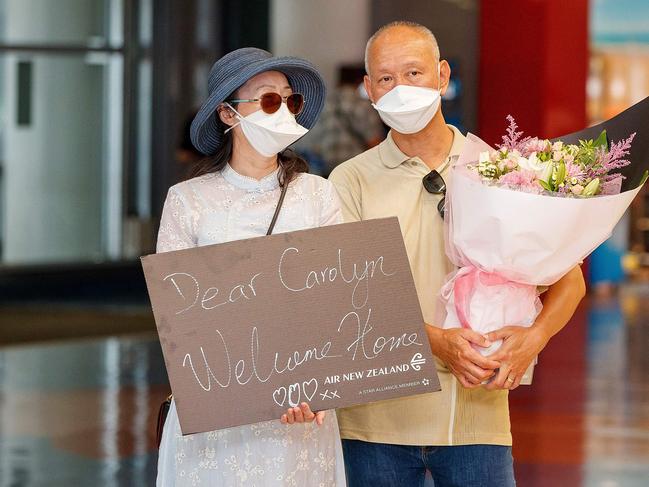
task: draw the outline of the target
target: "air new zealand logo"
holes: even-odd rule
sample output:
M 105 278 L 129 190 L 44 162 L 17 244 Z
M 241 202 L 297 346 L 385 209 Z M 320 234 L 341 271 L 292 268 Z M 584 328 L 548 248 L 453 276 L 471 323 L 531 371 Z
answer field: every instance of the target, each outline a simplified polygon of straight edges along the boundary
M 421 353 L 416 353 L 412 358 L 410 364 L 413 370 L 418 371 L 422 370 L 421 369 L 421 365 L 425 364 L 427 359 L 423 358 L 423 357 Z

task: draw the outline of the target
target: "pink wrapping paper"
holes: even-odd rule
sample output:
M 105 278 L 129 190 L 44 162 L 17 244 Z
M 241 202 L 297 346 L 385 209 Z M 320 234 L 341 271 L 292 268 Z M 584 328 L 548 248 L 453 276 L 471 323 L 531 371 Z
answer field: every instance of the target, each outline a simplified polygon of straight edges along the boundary
M 531 326 L 541 309 L 536 287 L 552 285 L 607 239 L 641 187 L 620 194 L 587 198 L 572 198 L 542 194 L 532 194 L 483 184 L 478 175 L 466 168 L 467 164 L 476 162 L 480 152 L 493 149 L 473 134 L 469 134 L 462 153 L 451 169 L 452 173 L 449 190 L 446 197 L 445 243 L 447 256 L 458 269 L 448 276 L 439 296 L 438 321 L 444 328 L 467 327 L 484 334 L 508 325 Z M 487 349 L 479 349 L 484 356 L 495 352 L 501 343 L 496 343 Z

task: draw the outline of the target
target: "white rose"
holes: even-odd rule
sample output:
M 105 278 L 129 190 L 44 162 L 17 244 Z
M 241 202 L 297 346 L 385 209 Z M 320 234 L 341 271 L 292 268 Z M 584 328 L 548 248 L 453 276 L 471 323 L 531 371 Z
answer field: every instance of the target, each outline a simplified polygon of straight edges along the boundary
M 479 161 L 477 162 L 482 163 L 489 162 L 490 160 L 490 152 L 488 151 L 484 151 L 479 154 Z

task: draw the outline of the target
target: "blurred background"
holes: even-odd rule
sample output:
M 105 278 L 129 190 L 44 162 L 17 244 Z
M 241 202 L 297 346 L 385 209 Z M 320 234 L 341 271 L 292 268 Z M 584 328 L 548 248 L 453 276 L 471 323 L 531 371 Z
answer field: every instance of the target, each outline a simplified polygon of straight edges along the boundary
M 0 486 L 141 486 L 154 484 L 156 464 L 154 437 L 156 409 L 169 390 L 138 256 L 154 252 L 158 220 L 168 187 L 185 178 L 199 158 L 188 139 L 188 125 L 206 93 L 208 71 L 215 59 L 243 45 L 264 48 L 276 54 L 306 57 L 320 69 L 329 87 L 327 106 L 317 127 L 295 147 L 311 161 L 312 171 L 325 176 L 337 164 L 379 142 L 386 133 L 362 89 L 364 43 L 379 26 L 394 20 L 413 20 L 428 26 L 437 36 L 443 58 L 452 65 L 452 81 L 442 105 L 448 122 L 496 143 L 506 127 L 505 116 L 511 113 L 528 134 L 554 138 L 611 117 L 649 95 L 649 2 L 642 0 L 235 0 L 0 0 Z M 519 486 L 649 486 L 649 221 L 649 196 L 643 190 L 611 238 L 585 264 L 590 292 L 572 321 L 542 354 L 533 387 L 521 387 L 511 395 L 515 461 Z

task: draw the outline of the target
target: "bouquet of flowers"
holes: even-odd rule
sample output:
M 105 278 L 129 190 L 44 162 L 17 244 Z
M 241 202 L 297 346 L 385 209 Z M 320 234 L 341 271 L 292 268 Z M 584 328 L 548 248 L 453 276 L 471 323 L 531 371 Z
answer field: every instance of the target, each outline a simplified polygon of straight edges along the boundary
M 636 133 L 631 134 L 626 140 L 608 145 L 606 130 L 602 131 L 596 140 L 580 140 L 578 144 L 565 144 L 561 141 L 553 142 L 529 137 L 521 138 L 524 132 L 517 132 L 517 126 L 513 117 L 508 115 L 509 127 L 498 150 L 480 152 L 477 164 L 470 164 L 466 166 L 476 171 L 485 183 L 537 194 L 547 192 L 559 195 L 589 197 L 601 194 L 616 194 L 620 192 L 623 175 L 614 171 L 631 163 L 626 158 Z
M 646 171 L 633 188 L 623 191 L 624 172 L 634 158 L 628 158 L 636 134 L 627 132 L 623 139 L 609 145 L 606 130 L 599 130 L 599 136 L 593 139 L 580 138 L 573 143 L 524 137 L 509 116 L 509 127 L 501 145 L 494 149 L 470 133 L 461 155 L 452 167 L 451 184 L 447 197 L 445 220 L 447 255 L 457 268 L 447 279 L 440 292 L 439 321 L 444 328 L 467 327 L 484 334 L 507 325 L 531 326 L 541 309 L 537 288 L 552 285 L 606 240 L 646 180 Z M 649 161 L 649 146 L 643 140 L 641 153 L 633 153 L 643 159 L 632 164 L 645 169 Z M 479 351 L 484 355 L 491 355 L 502 343 L 493 343 L 491 347 Z M 642 103 L 645 117 L 649 111 L 649 98 Z M 646 129 L 639 123 L 638 132 Z M 613 130 L 620 133 L 619 124 Z M 639 173 L 635 166 L 631 172 Z

